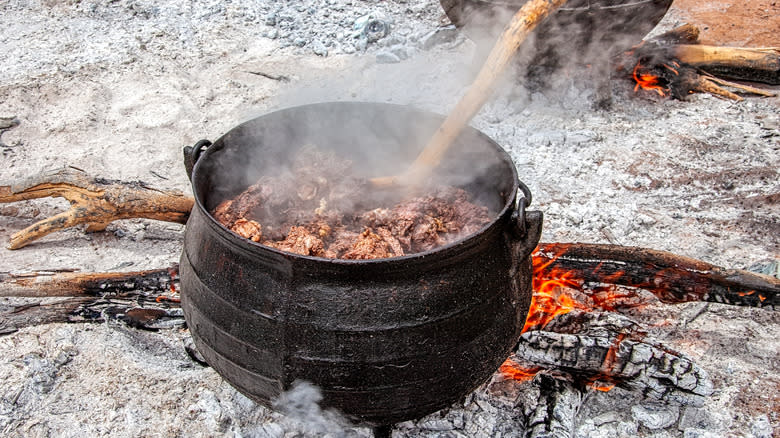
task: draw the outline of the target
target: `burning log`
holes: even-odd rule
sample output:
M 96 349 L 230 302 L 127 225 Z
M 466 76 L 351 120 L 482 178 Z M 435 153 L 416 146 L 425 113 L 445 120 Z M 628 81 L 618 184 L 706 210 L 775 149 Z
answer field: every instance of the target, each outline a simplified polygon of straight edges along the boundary
M 193 204 L 193 199 L 178 192 L 168 192 L 151 189 L 140 182 L 123 182 L 87 177 L 83 170 L 69 167 L 27 179 L 17 184 L 9 185 L 0 185 L 0 203 L 5 203 L 47 197 L 61 197 L 67 199 L 73 207 L 67 211 L 36 223 L 12 236 L 8 249 L 20 249 L 33 241 L 54 231 L 86 223 L 88 232 L 103 231 L 110 222 L 118 219 L 143 218 L 181 223 L 185 223 Z
M 540 245 L 533 257 L 539 268 L 540 278 L 549 278 L 565 271 L 570 284 L 589 285 L 592 299 L 597 302 L 614 303 L 616 289 L 608 285 L 618 285 L 650 291 L 661 301 L 667 303 L 679 303 L 693 301 L 704 301 L 746 306 L 776 308 L 780 303 L 780 279 L 742 270 L 726 269 L 701 261 L 661 251 L 644 248 L 597 244 L 568 244 L 549 243 Z M 630 302 L 624 301 L 621 305 L 630 307 Z
M 488 392 L 498 396 L 516 395 L 516 409 L 524 415 L 525 437 L 575 437 L 575 418 L 588 390 L 608 391 L 617 386 L 640 393 L 645 397 L 667 403 L 697 407 L 703 404 L 704 398 L 713 392 L 713 385 L 707 374 L 690 359 L 647 338 L 637 323 L 620 315 L 601 312 L 572 312 L 558 318 L 543 329 L 527 332 L 522 335 L 515 353 L 508 358 L 488 386 Z
M 774 96 L 774 93 L 754 87 L 727 81 L 714 75 L 718 75 L 727 78 L 776 85 L 780 84 L 780 48 L 745 48 L 698 45 L 699 30 L 693 25 L 684 25 L 636 46 L 631 50 L 621 55 L 616 62 L 617 70 L 626 72 L 636 83 L 635 90 L 643 89 L 652 91 L 663 97 L 671 96 L 680 100 L 695 92 L 704 92 L 738 101 L 744 98 L 725 88 L 730 88 L 740 92 L 764 96 Z

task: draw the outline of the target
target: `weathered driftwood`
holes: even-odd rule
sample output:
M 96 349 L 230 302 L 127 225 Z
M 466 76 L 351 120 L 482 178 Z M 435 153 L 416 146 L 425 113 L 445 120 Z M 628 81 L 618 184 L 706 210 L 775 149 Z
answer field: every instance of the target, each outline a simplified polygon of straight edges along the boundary
M 25 246 L 34 240 L 55 231 L 86 223 L 88 232 L 104 230 L 109 223 L 115 220 L 133 218 L 145 218 L 172 222 L 185 223 L 193 204 L 193 199 L 179 192 L 153 190 L 140 182 L 122 182 L 88 177 L 84 172 L 75 168 L 69 167 L 33 177 L 12 185 L 0 185 L 0 203 L 6 203 L 46 197 L 63 197 L 71 203 L 71 208 L 67 211 L 36 223 L 12 236 L 8 249 L 17 249 Z
M 550 272 L 553 268 L 572 272 L 570 276 L 594 287 L 610 284 L 642 289 L 652 292 L 661 301 L 667 303 L 679 303 L 693 301 L 706 301 L 745 306 L 775 308 L 780 304 L 780 279 L 743 270 L 727 269 L 698 260 L 662 251 L 644 248 L 602 244 L 562 243 L 542 243 L 534 255 L 544 264 L 548 264 L 546 272 Z

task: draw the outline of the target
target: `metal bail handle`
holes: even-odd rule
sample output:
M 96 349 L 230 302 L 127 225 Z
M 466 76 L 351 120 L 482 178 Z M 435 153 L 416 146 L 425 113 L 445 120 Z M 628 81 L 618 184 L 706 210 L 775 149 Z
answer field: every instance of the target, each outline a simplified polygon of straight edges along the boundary
M 513 217 L 519 236 L 525 236 L 527 232 L 526 207 L 531 204 L 532 199 L 532 195 L 529 189 L 522 181 L 518 180 L 518 187 L 524 196 L 517 200 L 517 206 L 513 215 Z
M 212 142 L 204 139 L 199 141 L 193 146 L 187 146 L 183 148 L 184 160 L 185 169 L 187 173 L 189 179 L 192 180 L 192 172 L 195 164 L 201 155 L 208 147 L 212 145 Z

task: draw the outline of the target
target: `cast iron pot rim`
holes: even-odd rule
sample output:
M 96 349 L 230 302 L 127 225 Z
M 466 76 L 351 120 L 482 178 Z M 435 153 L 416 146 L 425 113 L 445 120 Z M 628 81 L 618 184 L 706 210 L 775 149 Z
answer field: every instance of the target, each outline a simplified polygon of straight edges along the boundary
M 191 183 L 196 206 L 207 218 L 207 224 L 222 238 L 242 249 L 252 252 L 269 253 L 288 259 L 347 266 L 362 266 L 398 263 L 406 263 L 413 260 L 434 256 L 446 256 L 452 251 L 472 246 L 485 234 L 498 225 L 504 217 L 513 216 L 517 206 L 517 196 L 520 184 L 516 167 L 507 151 L 483 132 L 469 125 L 463 130 L 474 132 L 477 136 L 486 140 L 487 145 L 495 149 L 501 160 L 510 164 L 512 183 L 512 193 L 501 209 L 488 224 L 466 237 L 427 251 L 385 258 L 361 260 L 343 259 L 301 255 L 276 249 L 244 238 L 231 231 L 213 217 L 204 206 L 195 184 L 201 163 L 223 148 L 222 142 L 229 133 L 243 126 L 254 122 L 258 119 L 275 114 L 293 110 L 320 106 L 326 108 L 336 105 L 357 106 L 363 105 L 380 106 L 408 112 L 416 112 L 428 117 L 435 116 L 444 120 L 445 116 L 434 112 L 421 109 L 408 105 L 379 102 L 353 101 L 326 101 L 281 108 L 250 119 L 232 128 L 220 137 L 199 156 L 192 169 Z

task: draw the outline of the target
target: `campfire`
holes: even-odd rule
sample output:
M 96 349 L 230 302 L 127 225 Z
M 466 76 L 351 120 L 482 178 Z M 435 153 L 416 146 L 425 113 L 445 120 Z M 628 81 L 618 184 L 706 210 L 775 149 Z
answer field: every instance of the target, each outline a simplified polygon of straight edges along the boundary
M 743 97 L 727 89 L 729 88 L 742 93 L 763 96 L 774 96 L 773 92 L 743 84 L 725 80 L 712 74 L 732 79 L 780 85 L 780 48 L 739 48 L 699 45 L 699 29 L 695 26 L 687 24 L 643 42 L 620 56 L 615 61 L 618 71 L 630 71 L 630 76 L 636 83 L 634 91 L 645 90 L 656 94 L 661 97 L 673 97 L 681 100 L 696 92 L 708 93 L 736 101 L 742 101 Z M 627 67 L 633 64 L 633 68 Z
M 572 433 L 575 415 L 588 391 L 610 391 L 616 388 L 638 392 L 648 399 L 670 405 L 697 406 L 712 393 L 714 384 L 693 359 L 653 339 L 650 329 L 629 317 L 659 303 L 710 302 L 764 308 L 771 312 L 780 302 L 780 279 L 749 272 L 722 268 L 662 251 L 610 245 L 548 243 L 539 245 L 533 255 L 533 299 L 518 345 L 484 389 L 487 396 L 514 403 L 528 421 L 520 424 L 528 436 L 541 436 L 547 433 Z M 23 306 L 4 316 L 3 333 L 10 333 L 27 325 L 54 322 L 97 322 L 115 318 L 133 327 L 152 330 L 183 326 L 184 322 L 179 305 L 178 266 L 155 270 L 121 273 L 46 272 L 4 275 L 0 278 L 3 296 L 36 297 L 63 296 L 72 298 L 48 306 Z M 114 192 L 129 189 L 125 183 L 89 179 L 71 169 L 58 174 L 45 185 L 33 179 L 14 188 L 4 187 L 0 201 L 6 202 L 50 195 L 67 196 L 75 190 L 82 194 L 79 199 L 95 197 L 87 203 L 116 204 Z M 181 205 L 183 210 L 192 203 L 175 193 L 161 193 L 130 184 L 138 197 L 171 197 L 164 205 Z M 532 404 L 518 394 L 531 392 L 545 395 Z M 168 212 L 169 220 L 180 221 L 186 211 Z M 197 351 L 190 347 L 187 352 L 199 363 L 205 363 Z M 127 214 L 120 204 L 108 210 L 119 210 L 124 218 Z M 24 236 L 14 241 L 30 243 L 35 239 Z M 569 414 L 550 414 L 552 406 Z M 381 435 L 389 430 L 380 427 L 376 432 Z

